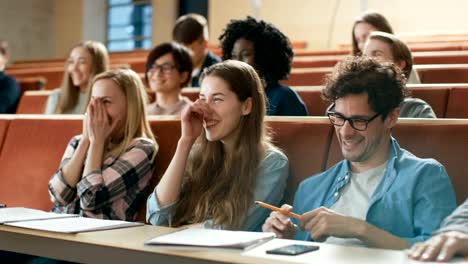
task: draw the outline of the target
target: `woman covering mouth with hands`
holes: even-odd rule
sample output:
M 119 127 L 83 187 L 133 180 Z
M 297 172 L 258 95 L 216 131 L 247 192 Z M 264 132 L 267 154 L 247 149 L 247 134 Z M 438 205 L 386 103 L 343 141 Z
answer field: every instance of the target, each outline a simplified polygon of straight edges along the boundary
M 83 122 L 83 134 L 72 138 L 65 152 L 59 169 L 52 177 L 49 183 L 49 191 L 53 205 L 52 211 L 59 213 L 71 213 L 94 218 L 132 221 L 136 219 L 139 206 L 144 199 L 144 190 L 152 176 L 154 155 L 157 153 L 158 147 L 146 118 L 146 94 L 142 83 L 138 75 L 130 70 L 112 70 L 101 74 L 95 77 L 91 85 L 91 98 Z
M 201 88 L 198 100 L 183 110 L 181 117 L 182 132 L 173 158 L 168 168 L 153 192 L 147 200 L 147 221 L 154 225 L 178 226 L 192 224 L 208 228 L 217 228 L 235 230 L 260 231 L 262 223 L 268 217 L 269 211 L 253 204 L 256 199 L 279 206 L 283 196 L 289 169 L 287 157 L 272 145 L 267 134 L 268 129 L 263 122 L 266 110 L 264 93 L 260 79 L 254 68 L 243 62 L 229 60 L 214 65 L 206 69 L 201 77 Z

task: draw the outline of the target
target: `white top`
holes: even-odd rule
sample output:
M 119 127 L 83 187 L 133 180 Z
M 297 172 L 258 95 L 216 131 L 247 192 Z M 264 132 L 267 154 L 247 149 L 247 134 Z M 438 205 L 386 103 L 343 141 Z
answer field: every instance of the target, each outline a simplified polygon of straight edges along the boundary
M 59 101 L 61 90 L 62 89 L 58 88 L 53 90 L 53 91 L 49 96 L 46 105 L 44 114 L 54 114 L 56 108 Z M 80 91 L 77 103 L 75 107 L 69 111 L 68 111 L 63 114 L 83 114 L 84 109 L 87 102 L 87 93 L 81 93 Z
M 369 205 L 369 201 L 378 185 L 385 172 L 387 161 L 381 165 L 361 173 L 351 173 L 350 179 L 347 185 L 343 187 L 340 193 L 340 196 L 336 203 L 332 205 L 330 209 L 340 214 L 363 220 L 365 221 Z M 326 243 L 341 244 L 364 245 L 360 240 L 352 238 L 345 238 L 329 237 L 326 241 Z
M 421 82 L 418 74 L 416 70 L 413 68 L 410 74 L 410 75 L 407 80 L 407 84 L 421 84 Z

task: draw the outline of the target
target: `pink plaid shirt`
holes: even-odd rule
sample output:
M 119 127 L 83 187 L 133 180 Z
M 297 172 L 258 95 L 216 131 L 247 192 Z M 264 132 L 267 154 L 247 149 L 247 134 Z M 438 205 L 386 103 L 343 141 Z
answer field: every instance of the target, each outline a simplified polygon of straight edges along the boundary
M 83 176 L 77 184 L 75 189 L 66 184 L 62 176 L 62 168 L 72 157 L 82 136 L 75 136 L 71 140 L 66 149 L 59 169 L 52 177 L 49 183 L 49 192 L 53 205 L 52 211 L 58 213 L 71 213 L 94 218 L 133 221 L 135 220 L 140 206 L 145 202 L 144 191 L 148 185 L 152 176 L 153 168 L 153 162 L 152 158 L 153 154 L 158 149 L 156 143 L 145 138 L 137 138 L 132 141 L 124 153 L 119 157 L 109 157 L 105 159 L 101 170 L 97 170 Z

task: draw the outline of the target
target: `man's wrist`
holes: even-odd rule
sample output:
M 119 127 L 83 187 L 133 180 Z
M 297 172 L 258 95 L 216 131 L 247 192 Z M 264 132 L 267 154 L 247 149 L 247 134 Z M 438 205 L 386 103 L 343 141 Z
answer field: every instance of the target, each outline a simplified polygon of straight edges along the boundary
M 369 233 L 372 232 L 372 225 L 368 224 L 367 222 L 362 220 L 358 220 L 358 224 L 355 225 L 354 227 L 355 227 L 354 231 L 356 238 L 360 239 L 358 240 L 365 241 L 367 238 Z

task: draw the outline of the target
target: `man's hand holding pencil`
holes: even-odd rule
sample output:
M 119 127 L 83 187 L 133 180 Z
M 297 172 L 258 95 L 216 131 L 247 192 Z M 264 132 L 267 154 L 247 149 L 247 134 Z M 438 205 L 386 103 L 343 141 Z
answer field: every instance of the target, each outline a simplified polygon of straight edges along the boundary
M 301 216 L 292 212 L 293 207 L 287 204 L 285 204 L 280 208 L 261 202 L 255 202 L 259 205 L 266 208 L 272 210 L 271 214 L 266 220 L 261 229 L 265 232 L 271 232 L 275 233 L 278 238 L 282 238 L 291 239 L 293 238 L 297 231 L 297 226 L 292 222 L 290 217 L 294 217 L 300 220 Z

